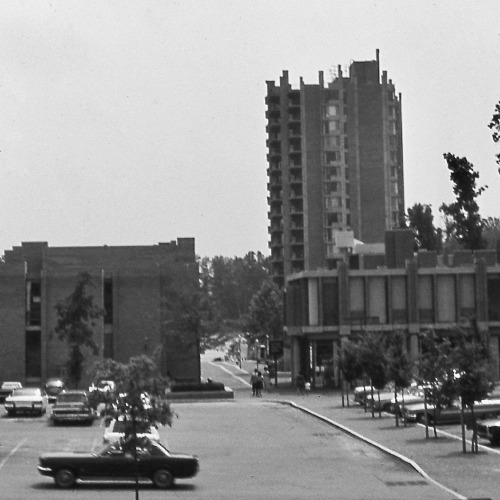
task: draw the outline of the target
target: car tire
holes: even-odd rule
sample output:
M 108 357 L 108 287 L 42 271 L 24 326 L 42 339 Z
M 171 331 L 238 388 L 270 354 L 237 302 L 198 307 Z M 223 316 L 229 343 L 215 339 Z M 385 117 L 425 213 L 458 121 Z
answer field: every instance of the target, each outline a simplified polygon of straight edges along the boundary
M 159 488 L 165 489 L 173 486 L 174 482 L 174 478 L 172 474 L 168 470 L 164 469 L 158 469 L 154 474 L 153 479 L 153 483 Z
M 11 417 L 15 416 L 16 415 L 16 411 L 14 410 L 7 410 L 8 416 Z
M 61 469 L 57 471 L 54 477 L 55 484 L 59 487 L 64 488 L 71 488 L 75 483 L 76 479 L 74 474 L 72 470 L 68 469 Z

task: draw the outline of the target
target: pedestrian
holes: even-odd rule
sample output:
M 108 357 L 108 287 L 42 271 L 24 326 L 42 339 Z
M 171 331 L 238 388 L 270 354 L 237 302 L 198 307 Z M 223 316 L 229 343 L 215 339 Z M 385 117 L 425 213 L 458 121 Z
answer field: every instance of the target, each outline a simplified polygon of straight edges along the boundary
M 302 372 L 298 372 L 300 373 L 296 376 L 296 386 L 297 392 L 300 396 L 301 395 L 305 393 L 305 382 L 306 384 L 305 378 Z
M 270 374 L 269 370 L 267 366 L 265 366 L 263 374 L 264 391 L 267 392 L 269 392 L 271 384 Z
M 263 377 L 262 372 L 258 371 L 257 375 L 256 388 L 256 396 L 258 397 L 262 397 L 262 390 L 264 385 L 264 381 Z
M 250 382 L 252 389 L 252 396 L 256 396 L 257 394 L 257 389 L 258 375 L 258 371 L 259 370 L 255 369 L 250 378 Z

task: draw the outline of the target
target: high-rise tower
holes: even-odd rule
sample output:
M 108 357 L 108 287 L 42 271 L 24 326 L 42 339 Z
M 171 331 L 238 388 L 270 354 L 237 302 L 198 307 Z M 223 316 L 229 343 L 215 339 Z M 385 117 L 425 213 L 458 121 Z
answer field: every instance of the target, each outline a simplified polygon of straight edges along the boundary
M 300 78 L 300 88 L 293 89 L 288 80 L 288 72 L 284 70 L 278 87 L 273 80 L 267 82 L 267 119 L 269 232 L 273 275 L 277 283 L 283 284 L 286 275 L 300 271 L 334 267 L 342 255 L 343 241 L 351 235 L 365 243 L 384 243 L 385 231 L 399 226 L 404 213 L 401 95 L 396 95 L 394 86 L 385 71 L 380 75 L 378 49 L 376 61 L 351 62 L 348 77 L 343 76 L 340 66 L 331 82 L 325 85 L 323 72 L 319 72 L 319 84 L 307 85 Z

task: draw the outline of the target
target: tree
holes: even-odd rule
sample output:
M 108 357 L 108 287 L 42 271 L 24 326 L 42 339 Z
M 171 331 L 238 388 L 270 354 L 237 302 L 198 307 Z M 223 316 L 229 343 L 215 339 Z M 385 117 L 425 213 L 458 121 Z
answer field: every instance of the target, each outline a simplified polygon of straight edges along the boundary
M 59 302 L 55 307 L 57 314 L 57 320 L 55 332 L 60 340 L 68 344 L 69 354 L 67 365 L 69 379 L 77 388 L 81 380 L 85 358 L 83 351 L 87 347 L 94 355 L 98 354 L 98 348 L 93 338 L 93 331 L 94 321 L 103 316 L 104 311 L 94 303 L 94 297 L 86 292 L 92 285 L 90 274 L 86 272 L 80 272 L 77 277 L 77 282 L 74 291 L 65 299 Z
M 141 355 L 132 358 L 125 364 L 109 359 L 96 363 L 93 373 L 95 382 L 102 379 L 113 380 L 116 384 L 114 405 L 107 405 L 103 413 L 106 419 L 120 419 L 125 423 L 124 430 L 124 436 L 121 440 L 124 450 L 130 452 L 133 456 L 137 466 L 137 446 L 144 443 L 137 435 L 138 423 L 144 423 L 155 426 L 162 425 L 167 425 L 171 426 L 176 415 L 172 410 L 169 403 L 165 401 L 164 397 L 169 381 L 160 375 L 156 364 L 152 358 L 146 355 Z M 137 468 L 135 476 L 136 484 L 136 500 L 139 496 Z M 94 401 L 95 405 L 100 401 Z
M 453 190 L 456 197 L 456 202 L 449 204 L 442 204 L 439 210 L 445 214 L 447 237 L 454 237 L 463 248 L 472 250 L 486 248 L 486 243 L 482 236 L 483 224 L 482 220 L 479 214 L 479 208 L 476 200 L 487 187 L 476 188 L 476 182 L 480 175 L 474 170 L 472 164 L 468 162 L 466 158 L 459 158 L 447 152 L 444 156 L 450 171 L 450 178 L 454 185 Z
M 415 237 L 417 249 L 423 249 L 431 251 L 435 251 L 439 250 L 440 244 L 440 239 L 433 222 L 433 217 L 431 205 L 424 205 L 416 202 L 412 207 L 408 208 L 407 213 L 409 227 L 413 230 Z
M 486 340 L 482 337 L 476 319 L 471 319 L 469 329 L 457 328 L 458 337 L 455 348 L 453 352 L 453 360 L 456 374 L 455 379 L 457 387 L 457 392 L 460 397 L 463 408 L 469 408 L 471 412 L 471 422 L 473 431 L 472 444 L 472 452 L 478 452 L 476 421 L 474 413 L 474 404 L 486 398 L 491 390 L 494 382 L 493 370 L 489 359 L 488 346 Z M 466 452 L 465 431 L 465 422 L 462 422 L 463 451 Z
M 387 368 L 385 353 L 385 342 L 382 334 L 371 332 L 365 332 L 358 345 L 359 351 L 359 361 L 365 374 L 370 379 L 372 406 L 372 418 L 374 418 L 374 389 L 377 389 L 378 394 L 381 389 L 383 389 L 387 382 L 386 370 Z M 381 417 L 381 409 L 379 404 L 379 417 Z
M 432 422 L 434 430 L 434 437 L 437 438 L 436 418 L 442 407 L 449 406 L 456 398 L 455 374 L 456 374 L 453 357 L 453 347 L 449 339 L 445 337 L 439 337 L 432 329 L 421 333 L 421 354 L 418 362 L 419 372 L 424 384 L 424 392 L 425 404 L 432 402 L 432 417 L 425 415 L 426 433 L 426 437 L 428 437 L 428 423 Z
M 248 315 L 245 322 L 246 328 L 250 334 L 249 340 L 258 340 L 262 338 L 275 339 L 281 338 L 283 334 L 283 299 L 281 291 L 271 279 L 267 279 L 262 285 L 259 291 L 256 292 L 252 298 L 248 310 Z
M 357 379 L 361 378 L 363 375 L 363 368 L 360 363 L 359 356 L 359 347 L 352 341 L 348 340 L 343 343 L 340 351 L 339 362 L 339 366 L 343 380 L 348 383 L 347 398 L 347 405 L 349 408 L 349 386 Z M 342 386 L 342 406 L 344 406 L 343 393 L 343 383 Z
M 489 248 L 495 248 L 498 240 L 500 242 L 500 219 L 497 217 L 489 217 L 483 220 L 483 236 L 487 243 Z
M 386 352 L 387 366 L 387 374 L 388 380 L 394 382 L 394 394 L 396 411 L 395 416 L 396 426 L 399 426 L 399 416 L 397 395 L 399 390 L 403 395 L 403 406 L 404 404 L 404 389 L 408 388 L 411 384 L 413 373 L 413 364 L 405 346 L 406 339 L 403 332 L 395 332 L 388 338 L 388 348 Z
M 498 143 L 500 140 L 500 102 L 496 104 L 495 109 L 491 121 L 488 126 L 493 131 L 492 135 L 494 143 Z M 500 165 L 500 152 L 496 156 L 496 163 Z M 500 174 L 500 167 L 499 172 Z
M 200 263 L 201 298 L 200 303 L 202 320 L 201 321 L 201 328 L 202 346 L 207 347 L 216 347 L 233 338 L 235 333 L 243 333 L 245 329 L 245 319 L 252 297 L 269 277 L 269 260 L 260 253 L 248 252 L 243 258 L 237 257 L 232 258 L 217 256 L 212 259 L 203 258 Z

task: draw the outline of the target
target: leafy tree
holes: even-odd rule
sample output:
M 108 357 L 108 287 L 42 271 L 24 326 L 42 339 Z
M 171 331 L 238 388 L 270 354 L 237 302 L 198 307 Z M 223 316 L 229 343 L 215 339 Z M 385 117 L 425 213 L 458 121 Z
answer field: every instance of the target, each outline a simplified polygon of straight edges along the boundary
M 61 301 L 55 306 L 57 317 L 55 332 L 59 339 L 67 344 L 69 349 L 69 355 L 67 364 L 69 379 L 77 388 L 81 380 L 85 358 L 83 350 L 87 347 L 94 355 L 98 354 L 98 348 L 93 338 L 93 331 L 94 321 L 104 315 L 104 311 L 95 304 L 93 296 L 87 293 L 87 289 L 92 286 L 90 273 L 82 272 L 77 275 L 77 282 L 74 291 L 65 299 Z
M 424 393 L 426 402 L 432 402 L 432 417 L 426 416 L 425 420 L 426 428 L 426 437 L 428 437 L 428 424 L 430 420 L 433 424 L 434 436 L 437 439 L 436 418 L 441 408 L 445 407 L 450 405 L 456 397 L 455 372 L 453 357 L 453 346 L 448 338 L 441 338 L 436 335 L 434 331 L 430 330 L 421 334 L 421 353 L 418 363 L 419 372 L 424 384 Z
M 375 388 L 380 396 L 380 390 L 384 388 L 387 382 L 387 366 L 385 354 L 385 344 L 383 335 L 375 332 L 366 332 L 362 338 L 358 345 L 359 351 L 359 361 L 366 376 L 369 378 L 371 386 L 372 408 L 372 416 L 374 419 L 374 390 Z M 381 410 L 379 406 L 379 417 L 381 417 Z
M 399 390 L 403 395 L 403 406 L 404 404 L 404 394 L 403 390 L 411 386 L 413 371 L 413 363 L 405 346 L 406 339 L 403 332 L 395 332 L 389 337 L 386 357 L 387 361 L 387 376 L 390 381 L 394 382 L 394 393 L 396 409 L 395 415 L 396 425 L 399 426 L 399 413 L 397 410 L 398 402 L 397 398 Z
M 216 347 L 233 338 L 235 333 L 243 333 L 245 329 L 245 318 L 252 298 L 269 276 L 269 260 L 260 253 L 249 252 L 243 258 L 237 257 L 232 258 L 217 256 L 212 259 L 206 258 L 201 260 L 200 267 L 201 298 L 200 302 L 201 312 L 201 328 L 202 344 L 206 347 Z
M 449 204 L 441 204 L 440 211 L 445 215 L 446 221 L 446 229 L 448 237 L 454 237 L 463 248 L 472 250 L 485 248 L 486 244 L 482 236 L 483 224 L 482 220 L 479 214 L 479 208 L 476 200 L 487 187 L 476 188 L 476 182 L 480 175 L 474 170 L 472 164 L 468 162 L 466 158 L 460 158 L 455 156 L 450 153 L 445 153 L 444 157 L 447 163 L 450 174 L 450 178 L 454 185 L 453 190 L 456 197 L 456 202 Z
M 487 243 L 489 248 L 495 248 L 498 241 L 500 241 L 500 219 L 497 217 L 489 217 L 483 220 L 483 236 Z
M 498 143 L 500 140 L 500 102 L 496 104 L 495 109 L 491 121 L 488 126 L 493 131 L 492 135 L 494 143 Z M 500 166 L 500 152 L 496 156 L 496 161 Z M 500 167 L 499 172 L 500 174 Z
M 347 405 L 349 408 L 349 387 L 353 384 L 355 380 L 360 379 L 363 375 L 363 368 L 360 363 L 359 356 L 359 350 L 357 344 L 352 341 L 348 340 L 342 343 L 339 359 L 339 367 L 344 381 L 348 382 L 347 399 Z M 342 397 L 343 399 L 343 386 L 342 388 Z M 342 405 L 344 406 L 344 402 L 342 399 Z
M 437 229 L 434 227 L 432 209 L 430 205 L 425 205 L 418 203 L 407 209 L 408 225 L 414 232 L 417 249 L 423 249 L 431 251 L 435 251 L 439 250 L 440 240 Z
M 252 298 L 248 310 L 245 325 L 250 335 L 248 340 L 257 340 L 264 337 L 272 339 L 278 339 L 282 337 L 283 333 L 283 300 L 282 293 L 276 284 L 270 278 L 262 284 L 259 291 L 256 292 Z
M 139 498 L 137 466 L 137 446 L 143 442 L 137 435 L 137 430 L 139 423 L 145 423 L 153 426 L 164 425 L 171 426 L 176 415 L 172 410 L 170 404 L 164 400 L 165 391 L 170 381 L 160 375 L 156 364 L 152 358 L 146 355 L 141 355 L 130 359 L 126 364 L 109 359 L 96 363 L 93 374 L 95 382 L 102 379 L 113 380 L 116 384 L 114 404 L 106 406 L 103 415 L 107 420 L 120 419 L 125 423 L 124 430 L 124 436 L 121 440 L 124 450 L 129 452 L 133 455 L 136 465 L 136 499 Z M 99 403 L 98 399 L 94 404 Z
M 457 393 L 459 394 L 463 408 L 469 408 L 471 412 L 471 421 L 473 430 L 472 447 L 472 452 L 478 452 L 477 434 L 476 427 L 476 419 L 474 415 L 474 404 L 486 398 L 491 390 L 494 380 L 492 366 L 489 360 L 488 346 L 486 340 L 481 336 L 476 319 L 472 319 L 468 329 L 457 329 L 458 337 L 453 354 L 453 359 L 456 372 L 455 378 L 457 387 Z M 465 434 L 465 430 L 462 428 L 463 446 L 464 453 L 466 449 Z M 466 424 L 462 422 L 463 427 Z

